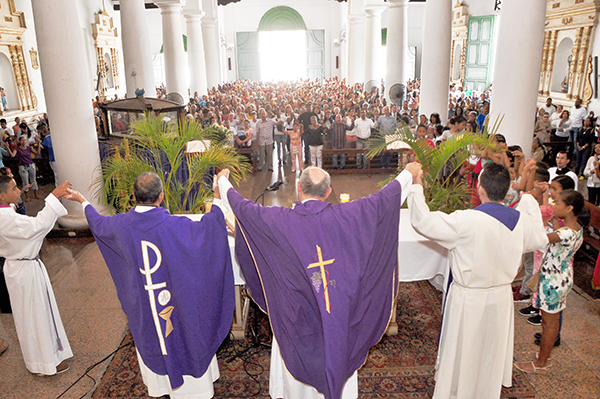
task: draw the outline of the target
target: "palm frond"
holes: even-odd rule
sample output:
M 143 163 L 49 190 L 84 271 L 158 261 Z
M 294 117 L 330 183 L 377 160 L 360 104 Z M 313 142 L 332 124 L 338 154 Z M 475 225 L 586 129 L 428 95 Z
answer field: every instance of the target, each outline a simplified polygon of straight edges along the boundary
M 212 187 L 208 177 L 217 169 L 229 168 L 234 181 L 240 182 L 251 169 L 245 158 L 241 156 L 222 139 L 219 129 L 214 127 L 204 129 L 198 124 L 187 120 L 179 124 L 175 121 L 166 122 L 152 114 L 147 114 L 132 124 L 134 135 L 132 141 L 124 140 L 103 163 L 101 176 L 94 183 L 96 197 L 109 206 L 116 212 L 126 212 L 133 204 L 133 184 L 138 175 L 143 172 L 155 172 L 163 181 L 166 207 L 173 213 L 188 212 L 198 212 L 203 209 L 205 199 L 212 196 Z M 209 148 L 204 153 L 194 154 L 186 154 L 187 143 L 194 140 L 204 140 L 210 142 Z

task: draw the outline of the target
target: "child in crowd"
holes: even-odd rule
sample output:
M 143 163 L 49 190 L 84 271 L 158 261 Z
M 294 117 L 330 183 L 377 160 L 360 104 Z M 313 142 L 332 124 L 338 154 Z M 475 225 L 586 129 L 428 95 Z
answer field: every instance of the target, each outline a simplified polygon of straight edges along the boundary
M 25 215 L 26 215 L 25 207 L 23 199 L 20 196 L 15 206 L 15 211 L 20 214 Z M 14 175 L 12 173 L 11 169 L 8 167 L 3 167 L 1 168 L 0 169 L 0 175 L 4 175 L 9 177 L 14 179 Z M 30 188 L 33 184 L 34 183 L 30 183 L 26 188 Z
M 303 171 L 304 167 L 303 161 L 301 156 L 302 148 L 302 144 L 301 137 L 302 135 L 300 122 L 296 121 L 293 126 L 293 131 L 288 131 L 284 132 L 290 136 L 290 149 L 292 165 L 291 168 L 291 172 L 294 173 L 296 172 L 296 160 L 298 163 L 300 171 Z
M 549 368 L 552 364 L 550 354 L 559 333 L 560 316 L 566 305 L 566 300 L 573 284 L 573 256 L 583 242 L 583 228 L 589 221 L 590 216 L 589 211 L 585 206 L 585 200 L 580 193 L 571 189 L 560 192 L 557 196 L 557 200 L 554 206 L 554 216 L 552 221 L 555 231 L 548 234 L 549 246 L 541 268 L 541 274 L 538 293 L 534 305 L 541 310 L 543 321 L 540 343 L 540 351 L 535 361 L 515 362 L 515 368 L 528 373 L 547 374 Z

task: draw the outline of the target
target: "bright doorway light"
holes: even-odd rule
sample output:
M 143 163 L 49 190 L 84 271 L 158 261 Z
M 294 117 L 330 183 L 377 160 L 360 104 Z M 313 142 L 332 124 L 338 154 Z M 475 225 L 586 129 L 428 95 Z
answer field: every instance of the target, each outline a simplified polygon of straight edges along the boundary
M 282 81 L 295 80 L 299 78 L 306 78 L 307 73 L 306 48 L 306 31 L 302 30 L 296 31 L 259 31 L 261 81 Z

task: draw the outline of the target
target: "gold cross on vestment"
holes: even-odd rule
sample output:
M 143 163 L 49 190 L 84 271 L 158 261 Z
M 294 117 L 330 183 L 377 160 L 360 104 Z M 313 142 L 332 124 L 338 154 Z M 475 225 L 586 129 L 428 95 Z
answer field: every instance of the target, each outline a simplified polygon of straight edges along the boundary
M 335 259 L 328 260 L 323 262 L 323 258 L 321 249 L 317 244 L 316 249 L 317 247 L 318 262 L 309 264 L 308 269 L 318 267 L 320 268 L 321 274 L 324 290 L 324 296 L 326 303 L 326 309 L 328 313 L 330 313 L 331 307 L 329 299 L 328 290 L 328 285 L 327 270 L 324 266 L 334 263 Z

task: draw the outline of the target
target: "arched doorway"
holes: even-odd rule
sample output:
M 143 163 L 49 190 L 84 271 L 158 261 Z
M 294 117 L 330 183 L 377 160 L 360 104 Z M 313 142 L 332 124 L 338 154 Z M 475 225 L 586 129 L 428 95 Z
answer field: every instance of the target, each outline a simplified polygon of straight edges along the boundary
M 254 80 L 293 80 L 299 78 L 324 78 L 324 48 L 325 36 L 323 30 L 307 30 L 303 17 L 293 8 L 285 6 L 272 7 L 265 13 L 260 21 L 257 32 L 237 32 L 237 41 L 238 78 Z
M 554 62 L 552 73 L 551 92 L 568 93 L 569 71 L 573 48 L 573 42 L 569 37 L 562 39 L 557 47 Z
M 18 94 L 15 85 L 13 73 L 13 69 L 10 61 L 4 53 L 0 53 L 0 87 L 3 88 L 6 95 L 6 99 L 7 103 L 5 107 L 2 108 L 3 111 L 18 110 L 19 108 Z
M 461 75 L 461 64 L 460 60 L 461 56 L 462 48 L 461 44 L 457 44 L 455 47 L 454 52 L 453 68 L 452 73 L 452 78 L 451 80 L 455 81 L 460 79 Z

